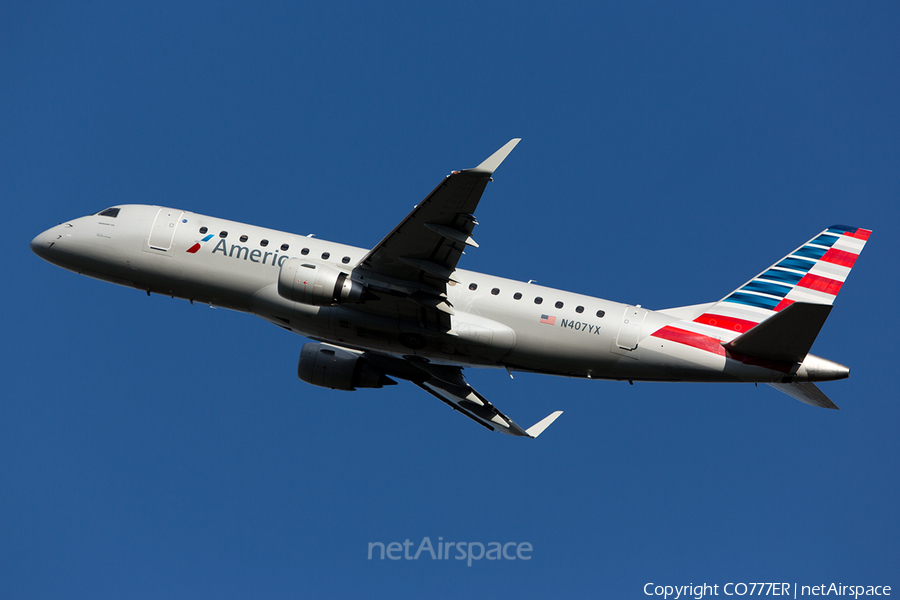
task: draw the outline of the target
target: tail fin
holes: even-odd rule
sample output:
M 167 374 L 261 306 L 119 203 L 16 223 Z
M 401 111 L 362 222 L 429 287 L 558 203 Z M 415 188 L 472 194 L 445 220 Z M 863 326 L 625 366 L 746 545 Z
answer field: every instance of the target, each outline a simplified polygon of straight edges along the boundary
M 836 225 L 827 229 L 716 303 L 708 307 L 692 323 L 697 332 L 719 339 L 725 343 L 745 344 L 750 349 L 753 336 L 743 337 L 760 324 L 777 315 L 796 302 L 808 305 L 831 306 L 871 233 L 866 229 Z M 784 327 L 774 327 L 780 320 L 783 325 L 796 322 L 798 317 L 805 323 L 806 339 L 812 333 L 805 351 L 812 343 L 827 314 L 825 309 L 803 308 L 798 306 L 791 318 L 774 320 L 767 333 L 759 336 L 758 342 L 768 339 L 770 333 L 780 331 Z M 797 354 L 796 345 L 789 353 Z
M 831 310 L 834 300 L 870 235 L 870 230 L 836 225 L 827 229 L 777 262 L 718 302 L 658 311 L 682 319 L 661 328 L 650 335 L 705 350 L 728 355 L 743 362 L 756 360 L 790 367 L 790 378 L 770 385 L 776 389 L 810 405 L 836 409 L 836 405 L 811 382 L 845 378 L 850 373 L 848 368 L 808 353 Z

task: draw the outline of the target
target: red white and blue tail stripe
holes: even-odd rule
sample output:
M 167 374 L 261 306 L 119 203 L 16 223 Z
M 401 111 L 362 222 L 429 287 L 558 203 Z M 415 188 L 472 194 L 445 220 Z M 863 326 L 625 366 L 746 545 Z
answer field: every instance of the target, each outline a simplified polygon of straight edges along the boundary
M 682 321 L 657 331 L 652 335 L 671 340 L 677 331 L 679 342 L 698 347 L 701 339 L 718 353 L 722 352 L 720 344 L 729 342 L 796 302 L 831 306 L 872 231 L 860 228 L 835 225 L 822 232 L 710 307 L 702 314 L 691 321 Z
M 860 228 L 835 225 L 827 229 L 727 296 L 699 318 L 699 322 L 708 321 L 718 316 L 746 319 L 751 324 L 758 323 L 798 301 L 814 304 L 831 305 L 851 270 L 872 231 Z

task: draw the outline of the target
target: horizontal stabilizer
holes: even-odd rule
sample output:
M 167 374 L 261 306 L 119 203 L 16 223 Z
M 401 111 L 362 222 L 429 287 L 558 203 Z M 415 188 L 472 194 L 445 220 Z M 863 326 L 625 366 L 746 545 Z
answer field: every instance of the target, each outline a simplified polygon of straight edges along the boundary
M 800 383 L 769 383 L 770 386 L 808 405 L 825 408 L 839 410 L 839 407 L 830 400 L 814 383 L 802 382 Z
M 745 356 L 766 360 L 792 362 L 802 362 L 808 353 L 820 330 L 832 309 L 832 305 L 814 304 L 796 302 L 724 345 L 726 349 Z
M 413 382 L 421 388 L 471 419 L 489 429 L 516 436 L 531 437 L 525 430 L 497 409 L 485 398 L 469 386 L 460 387 L 435 378 L 432 378 L 423 382 Z

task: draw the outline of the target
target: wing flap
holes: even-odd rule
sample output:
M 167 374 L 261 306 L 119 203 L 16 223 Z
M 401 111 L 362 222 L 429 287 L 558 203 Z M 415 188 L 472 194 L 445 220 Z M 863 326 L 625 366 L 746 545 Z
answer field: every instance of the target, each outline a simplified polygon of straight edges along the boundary
M 497 431 L 514 436 L 535 438 L 539 435 L 562 414 L 562 411 L 555 411 L 528 429 L 524 429 L 490 403 L 487 399 L 472 388 L 467 384 L 463 387 L 434 377 L 422 382 L 414 382 L 417 386 L 449 405 L 456 410 L 490 430 Z
M 366 359 L 387 375 L 409 381 L 444 403 L 488 429 L 516 436 L 534 438 L 543 433 L 563 412 L 557 410 L 526 430 L 500 411 L 489 401 L 466 382 L 462 367 L 454 365 L 437 364 L 413 357 L 403 358 L 367 351 L 363 353 Z

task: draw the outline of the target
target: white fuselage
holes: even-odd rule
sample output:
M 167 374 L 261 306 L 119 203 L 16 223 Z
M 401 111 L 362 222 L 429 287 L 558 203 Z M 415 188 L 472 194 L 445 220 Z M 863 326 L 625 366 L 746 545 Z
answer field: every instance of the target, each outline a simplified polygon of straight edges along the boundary
M 629 380 L 781 382 L 785 370 L 739 362 L 719 354 L 653 337 L 651 333 L 685 317 L 681 314 L 668 314 L 583 295 L 459 269 L 454 272 L 447 294 L 453 313 L 451 331 L 443 333 L 392 315 L 373 315 L 359 310 L 358 305 L 316 306 L 294 302 L 279 295 L 276 288 L 281 264 L 288 258 L 299 258 L 349 272 L 367 253 L 366 249 L 158 206 L 124 205 L 114 218 L 97 215 L 78 218 L 45 231 L 32 241 L 32 249 L 47 261 L 82 274 L 137 289 L 255 314 L 273 323 L 316 340 L 398 356 L 420 356 L 434 362 L 467 366 L 497 367 L 565 376 Z

